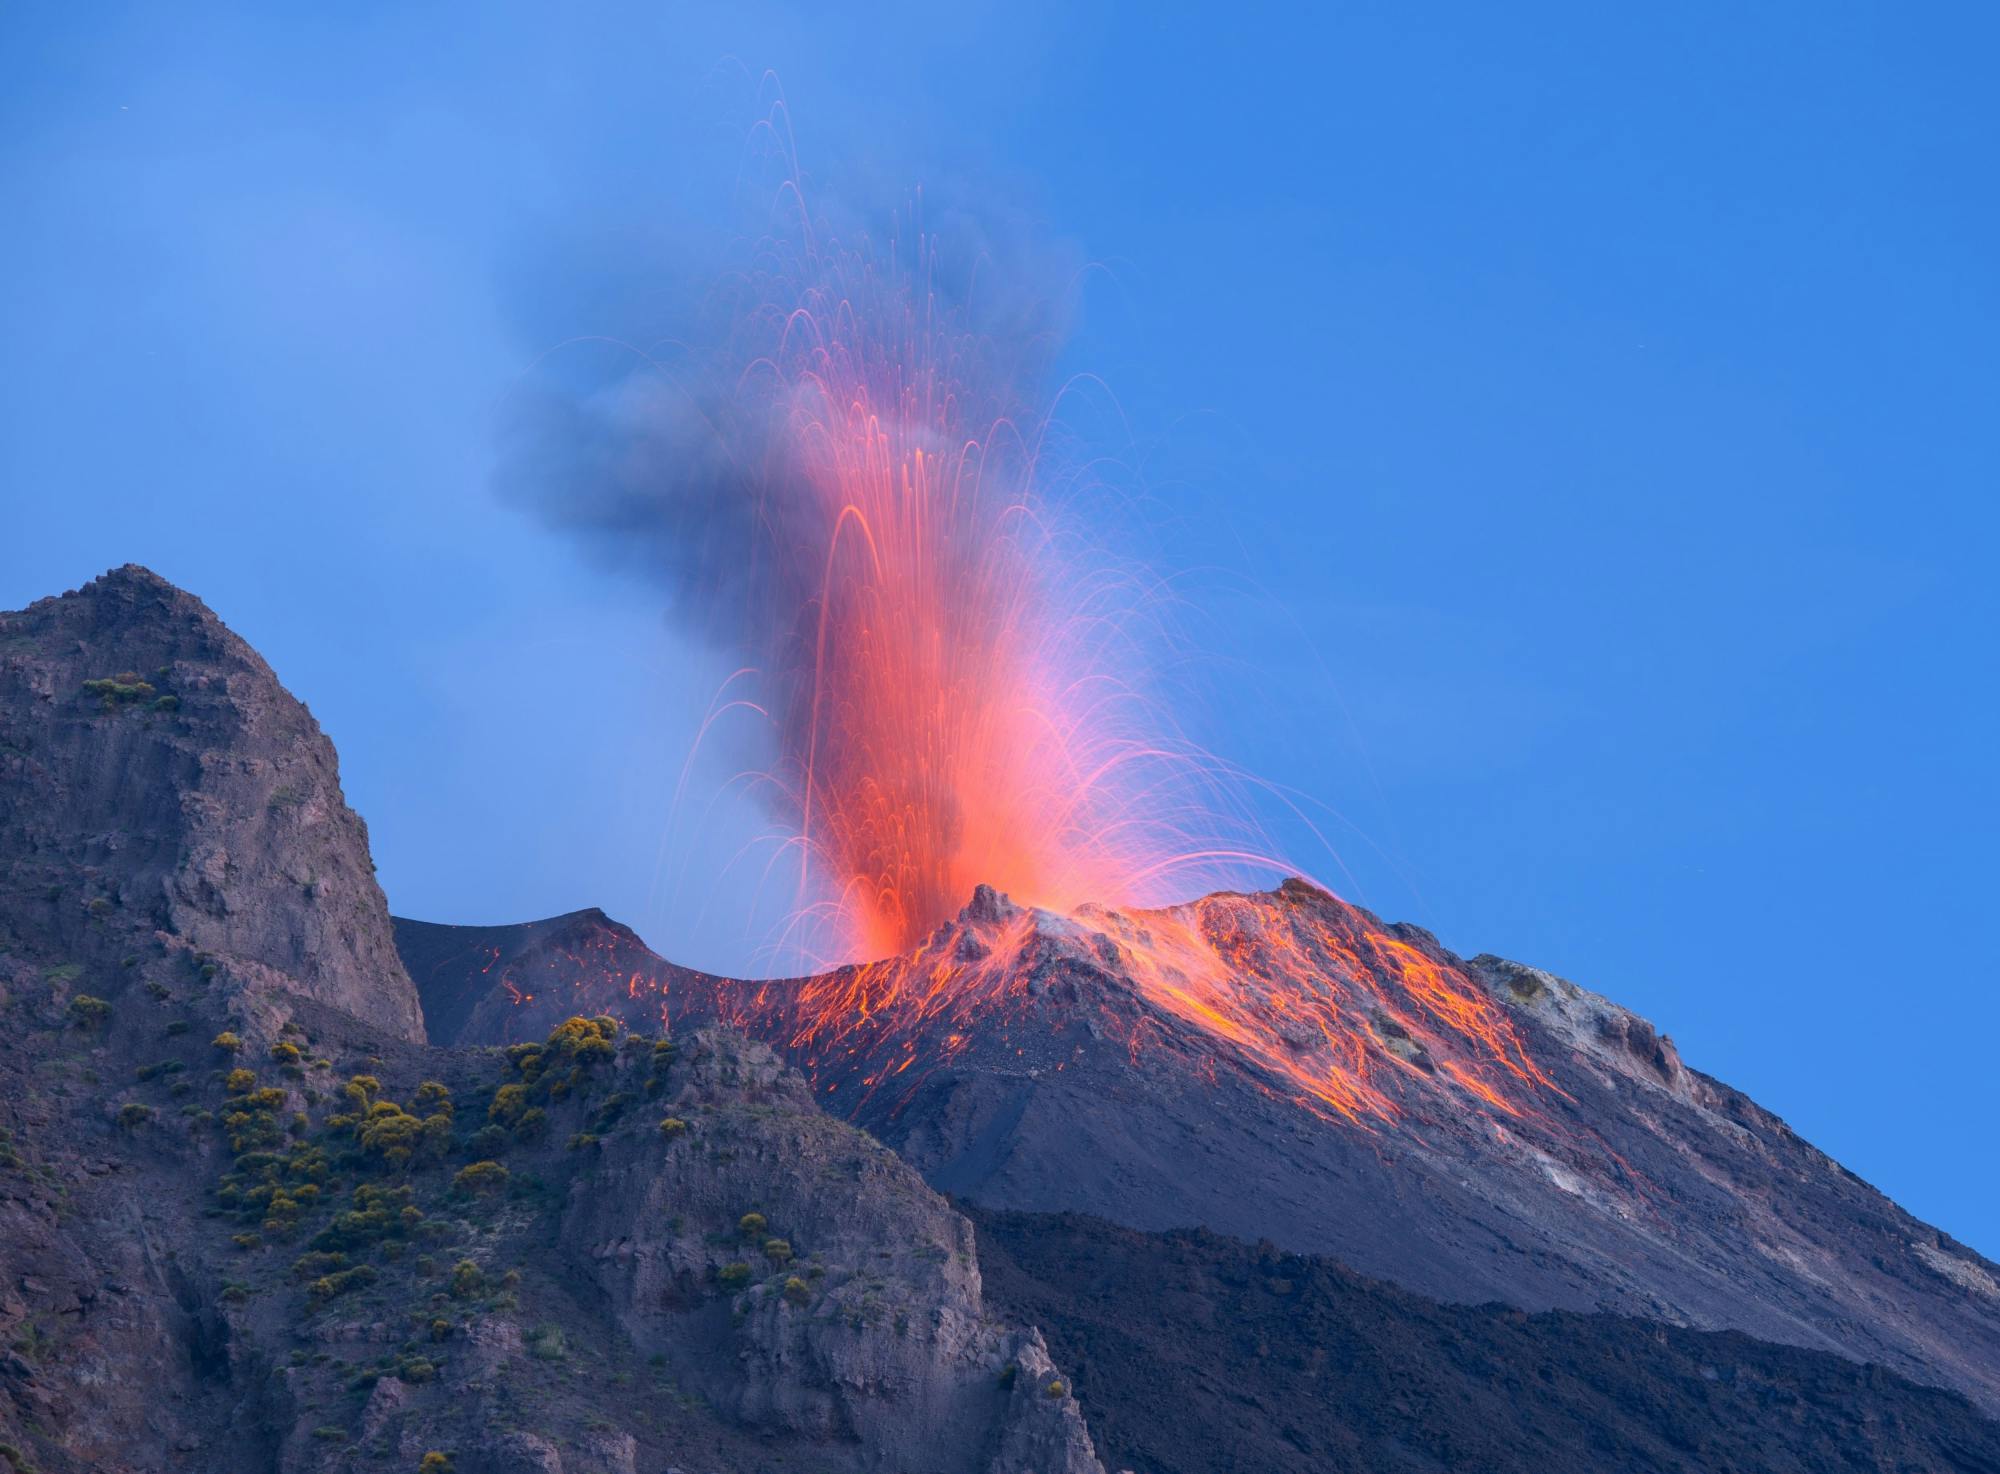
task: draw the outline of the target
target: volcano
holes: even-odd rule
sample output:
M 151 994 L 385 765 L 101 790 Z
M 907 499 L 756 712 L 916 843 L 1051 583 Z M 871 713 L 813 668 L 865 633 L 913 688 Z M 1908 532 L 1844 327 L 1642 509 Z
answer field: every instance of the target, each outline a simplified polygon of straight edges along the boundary
M 2000 1408 L 2000 1267 L 1898 1207 L 1741 1093 L 1684 1064 L 1672 1042 L 1643 1018 L 1572 982 L 1496 956 L 1457 957 L 1421 928 L 1389 923 L 1298 880 L 1264 894 L 1221 893 L 1164 910 L 1037 911 L 982 887 L 958 916 L 903 956 L 799 979 L 745 982 L 673 966 L 597 910 L 519 926 L 451 927 L 398 919 L 396 940 L 436 1042 L 485 1045 L 539 1037 L 569 1014 L 607 1014 L 651 1031 L 723 1023 L 770 1043 L 805 1073 L 819 1102 L 894 1148 L 937 1188 L 985 1209 L 1082 1213 L 1142 1231 L 1193 1227 L 1324 1256 L 1436 1299 L 1544 1310 L 1610 1310 L 1699 1329 L 1727 1329 L 1888 1366 Z
M 904 953 L 808 978 L 748 983 L 673 967 L 600 911 L 503 928 L 393 923 L 331 742 L 265 663 L 193 596 L 134 566 L 0 619 L 0 1460 L 63 1474 L 398 1472 L 443 1461 L 466 1474 L 935 1470 L 942 1474 L 1354 1474 L 1463 1468 L 1530 1474 L 1999 1470 L 1992 1265 L 1900 1212 L 1734 1093 L 1694 1073 L 1640 1020 L 1546 973 L 1451 952 L 1301 883 L 1156 910 L 1035 910 L 988 889 Z

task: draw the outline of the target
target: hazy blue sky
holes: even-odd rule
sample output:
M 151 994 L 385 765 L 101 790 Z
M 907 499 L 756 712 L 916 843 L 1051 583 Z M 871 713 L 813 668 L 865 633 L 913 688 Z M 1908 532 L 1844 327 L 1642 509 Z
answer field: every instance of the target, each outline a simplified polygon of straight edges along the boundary
M 1993 1130 L 1996 528 L 1997 11 L 1987 5 L 1556 5 L 1092 6 L 636 6 L 74 6 L 26 3 L 0 16 L 1 608 L 137 559 L 198 592 L 265 653 L 336 739 L 396 909 L 440 921 L 513 920 L 599 903 L 686 962 L 741 965 L 743 896 L 691 897 L 717 857 L 675 852 L 663 820 L 714 661 L 678 648 L 645 589 L 604 575 L 492 494 L 505 403 L 539 353 L 574 334 L 619 333 L 701 287 L 680 263 L 724 221 L 753 69 L 776 68 L 791 99 L 804 163 L 832 197 L 872 210 L 916 184 L 1060 260 L 1096 261 L 1064 362 L 1102 374 L 1128 417 L 1168 564 L 1209 569 L 1189 586 L 1212 651 L 1207 735 L 1228 755 L 1337 809 L 1349 895 L 1470 951 L 1495 950 L 1574 976 L 1657 1019 L 1695 1064 L 1749 1090 L 1864 1176 L 1989 1252 L 2000 1252 Z

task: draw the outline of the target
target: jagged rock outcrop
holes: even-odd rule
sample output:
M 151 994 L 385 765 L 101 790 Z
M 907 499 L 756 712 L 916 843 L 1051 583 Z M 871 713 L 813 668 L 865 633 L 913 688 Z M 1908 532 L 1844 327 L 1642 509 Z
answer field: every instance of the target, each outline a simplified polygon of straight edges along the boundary
M 806 1087 L 758 1046 L 716 1035 L 678 1048 L 579 1020 L 527 1051 L 430 1049 L 391 936 L 360 823 L 341 799 L 332 747 L 259 659 L 194 599 L 131 567 L 0 621 L 0 1463 L 58 1474 L 249 1474 L 416 1470 L 435 1452 L 458 1474 L 747 1474 L 773 1466 L 841 1474 L 901 1468 L 904 1455 L 966 1474 L 1099 1474 L 1079 1412 L 1035 1334 L 984 1315 L 969 1229 L 900 1160 L 815 1108 Z M 634 1303 L 606 1237 L 614 1226 L 681 1265 L 676 1308 Z M 719 1244 L 752 1255 L 728 1201 L 755 1193 L 802 1246 L 790 1259 L 759 1240 L 754 1277 L 715 1262 Z M 1009 1370 L 1045 1384 L 1039 1401 L 1000 1384 Z M 689 1112 L 686 1138 L 659 1129 L 667 1108 Z
M 561 1232 L 564 1245 L 590 1265 L 635 1346 L 666 1358 L 682 1377 L 742 1424 L 863 1449 L 870 1468 L 1029 1474 L 1082 1474 L 1097 1467 L 1078 1408 L 1036 1332 L 1000 1325 L 984 1309 L 973 1229 L 894 1154 L 818 1110 L 805 1083 L 764 1045 L 712 1029 L 683 1041 L 664 1109 L 678 1125 L 663 1147 L 658 1130 L 598 1144 L 602 1165 L 574 1183 Z M 712 1288 L 740 1278 L 742 1287 L 724 1306 Z
M 345 805 L 333 746 L 260 658 L 197 599 L 142 568 L 128 564 L 75 591 L 0 617 L 0 903 L 7 923 L 79 958 L 112 952 L 153 933 L 249 980 L 302 994 L 404 1038 L 423 1039 L 422 1011 L 398 955 L 361 820 Z

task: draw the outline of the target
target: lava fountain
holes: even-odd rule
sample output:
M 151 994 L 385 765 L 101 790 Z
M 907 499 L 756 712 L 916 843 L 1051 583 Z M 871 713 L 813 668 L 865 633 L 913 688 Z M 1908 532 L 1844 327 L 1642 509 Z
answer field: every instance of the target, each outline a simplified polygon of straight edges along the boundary
M 868 959 L 788 984 L 751 985 L 755 1003 L 726 1011 L 817 1065 L 841 1057 L 875 1081 L 948 1056 L 1021 994 L 1033 928 L 980 939 L 977 959 L 961 955 L 950 924 L 981 885 L 1040 916 L 1072 919 L 1117 951 L 1118 969 L 1154 1013 L 1319 1111 L 1359 1122 L 1394 1114 L 1380 1081 L 1416 1071 L 1484 1108 L 1513 1112 L 1507 1092 L 1546 1084 L 1503 1012 L 1462 969 L 1376 930 L 1314 933 L 1288 909 L 1218 902 L 1174 910 L 1187 896 L 1294 869 L 1271 856 L 1241 774 L 1188 738 L 1151 676 L 1181 659 L 1168 587 L 1108 548 L 1103 509 L 1120 501 L 1072 442 L 1058 412 L 1076 389 L 1050 390 L 1053 333 L 982 330 L 978 291 L 945 286 L 939 243 L 914 225 L 849 245 L 814 224 L 797 183 L 786 183 L 791 227 L 762 239 L 711 296 L 721 326 L 672 369 L 647 356 L 648 375 L 584 411 L 558 486 L 566 502 L 594 503 L 580 519 L 638 548 L 738 669 L 714 711 L 753 710 L 768 724 L 776 759 L 750 779 L 782 830 L 772 872 L 797 876 L 790 934 L 779 950 L 819 960 Z
M 876 250 L 832 245 L 805 227 L 756 251 L 757 268 L 730 281 L 737 324 L 710 375 L 727 393 L 704 395 L 732 505 L 703 504 L 728 530 L 719 549 L 713 522 L 696 541 L 743 563 L 721 601 L 708 599 L 745 664 L 743 701 L 769 717 L 779 757 L 758 783 L 790 828 L 785 846 L 799 861 L 798 933 L 832 937 L 848 957 L 902 953 L 953 915 L 981 882 L 1059 912 L 1089 901 L 1133 904 L 1240 877 L 1244 863 L 1269 864 L 1228 769 L 1187 739 L 1137 673 L 1156 668 L 1170 650 L 1171 599 L 1086 532 L 1081 474 L 1051 469 L 1064 435 L 1050 412 L 1031 408 L 1047 355 L 1038 341 L 1001 341 L 968 325 L 975 309 L 941 288 L 938 246 L 919 231 Z

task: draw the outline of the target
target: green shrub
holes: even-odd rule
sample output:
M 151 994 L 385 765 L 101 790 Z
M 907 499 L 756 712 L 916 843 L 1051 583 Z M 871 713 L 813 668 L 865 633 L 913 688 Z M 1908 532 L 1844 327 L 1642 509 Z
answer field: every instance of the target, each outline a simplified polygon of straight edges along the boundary
M 449 1115 L 453 1110 L 450 1091 L 442 1083 L 428 1079 L 420 1084 L 414 1096 L 414 1103 L 428 1112 L 439 1112 Z
M 1045 1395 L 1051 1398 L 1060 1398 L 1064 1396 L 1067 1390 L 1063 1382 L 1058 1379 L 1049 1382 L 1044 1389 Z
M 347 1267 L 348 1255 L 338 1252 L 312 1251 L 301 1256 L 292 1265 L 291 1274 L 295 1281 L 304 1282 Z
M 346 1441 L 348 1437 L 348 1432 L 345 1428 L 333 1425 L 321 1425 L 313 1430 L 313 1438 L 323 1441 Z
M 789 1276 L 783 1285 L 783 1296 L 786 1301 L 795 1306 L 804 1306 L 811 1300 L 811 1291 L 806 1281 L 796 1276 Z
M 738 1227 L 740 1235 L 747 1239 L 753 1239 L 763 1234 L 767 1226 L 767 1221 L 761 1213 L 753 1211 L 743 1214 L 739 1221 Z
M 526 1339 L 526 1345 L 530 1354 L 537 1359 L 551 1361 L 563 1359 L 567 1351 L 565 1335 L 559 1325 L 545 1324 L 535 1328 Z
M 297 1045 L 282 1039 L 271 1044 L 269 1052 L 270 1058 L 282 1064 L 296 1064 L 303 1058 L 303 1053 Z
M 454 1192 L 467 1195 L 491 1192 L 505 1186 L 510 1175 L 508 1169 L 497 1161 L 485 1160 L 470 1164 L 455 1175 L 452 1185 Z
M 559 1057 L 585 1066 L 615 1058 L 616 1020 L 606 1016 L 587 1019 L 576 1015 L 565 1021 L 552 1031 L 547 1042 L 547 1051 Z
M 217 1035 L 212 1042 L 213 1047 L 219 1051 L 232 1055 L 240 1052 L 243 1046 L 243 1040 L 234 1031 L 226 1030 Z
M 412 1204 L 412 1190 L 406 1185 L 392 1188 L 365 1182 L 355 1188 L 351 1197 L 352 1207 L 340 1213 L 314 1236 L 310 1247 L 326 1251 L 343 1251 L 377 1243 L 405 1238 L 425 1225 L 424 1214 Z
M 718 1273 L 718 1281 L 725 1288 L 733 1290 L 747 1284 L 751 1277 L 750 1265 L 742 1261 L 735 1261 L 723 1267 Z
M 480 1266 L 472 1259 L 461 1259 L 454 1267 L 450 1279 L 450 1292 L 453 1297 L 462 1300 L 472 1298 L 484 1288 L 485 1278 Z
M 256 1084 L 256 1076 L 252 1071 L 239 1067 L 228 1072 L 224 1082 L 226 1091 L 230 1094 L 239 1096 L 246 1095 L 254 1089 Z
M 572 1135 L 567 1144 L 567 1149 L 571 1151 L 585 1150 L 597 1146 L 600 1141 L 600 1137 L 594 1133 L 586 1132 L 579 1132 Z
M 317 1279 L 308 1284 L 307 1295 L 309 1304 L 316 1306 L 374 1282 L 378 1272 L 371 1266 L 363 1264 Z
M 528 1107 L 529 1103 L 527 1086 L 517 1083 L 510 1083 L 500 1087 L 495 1094 L 488 1111 L 489 1121 L 510 1125 L 516 1122 Z
M 772 1263 L 782 1266 L 792 1259 L 793 1251 L 788 1241 L 782 1238 L 773 1237 L 765 1240 L 763 1246 L 763 1253 Z
M 111 1005 L 103 999 L 87 994 L 79 994 L 70 1001 L 68 1011 L 72 1023 L 80 1029 L 96 1029 L 108 1020 L 112 1012 Z
M 129 1102 L 121 1107 L 116 1118 L 120 1127 L 130 1130 L 145 1124 L 154 1119 L 155 1113 L 151 1106 L 136 1102 Z
M 438 1451 L 431 1451 L 424 1454 L 418 1466 L 418 1474 L 453 1474 L 453 1460 L 447 1455 Z
M 151 702 L 156 695 L 155 687 L 134 672 L 124 672 L 111 677 L 84 681 L 82 688 L 85 693 L 99 698 L 101 710 L 108 712 L 141 702 Z
M 670 1139 L 678 1137 L 685 1133 L 688 1129 L 688 1124 L 684 1119 L 676 1117 L 668 1117 L 661 1121 L 658 1128 L 662 1135 Z

